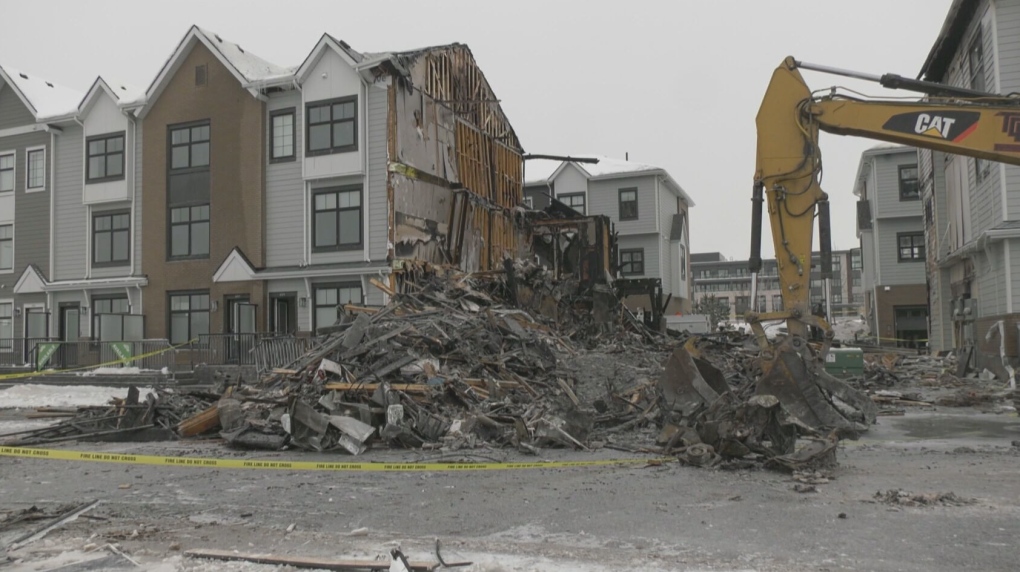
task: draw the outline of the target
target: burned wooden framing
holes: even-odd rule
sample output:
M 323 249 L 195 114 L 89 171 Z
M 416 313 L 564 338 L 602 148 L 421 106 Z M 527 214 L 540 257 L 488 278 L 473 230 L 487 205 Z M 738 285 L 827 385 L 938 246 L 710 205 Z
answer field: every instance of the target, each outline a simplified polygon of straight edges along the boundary
M 503 259 L 521 254 L 524 231 L 514 223 L 513 210 L 523 202 L 523 159 L 519 142 L 488 83 L 466 45 L 453 44 L 394 55 L 394 65 L 387 68 L 392 77 L 389 87 L 387 191 L 388 195 L 390 255 L 393 260 L 411 260 L 456 266 L 469 272 L 499 268 Z

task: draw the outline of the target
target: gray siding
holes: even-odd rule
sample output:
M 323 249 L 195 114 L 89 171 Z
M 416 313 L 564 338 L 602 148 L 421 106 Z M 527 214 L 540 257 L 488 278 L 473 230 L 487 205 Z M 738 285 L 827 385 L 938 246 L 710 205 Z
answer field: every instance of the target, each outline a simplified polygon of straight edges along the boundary
M 656 263 L 660 258 L 660 254 L 662 242 L 656 235 L 639 235 L 635 236 L 620 236 L 618 243 L 620 250 L 633 249 L 640 248 L 644 250 L 644 274 L 637 276 L 625 276 L 635 278 L 661 278 L 660 269 Z
M 22 102 L 11 86 L 3 84 L 0 88 L 0 129 L 4 129 L 36 123 L 33 115 L 29 110 Z M 9 149 L 5 147 L 2 149 Z
M 916 150 L 908 148 L 907 152 L 891 154 L 878 155 L 874 157 L 874 171 L 877 188 L 869 196 L 869 200 L 873 199 L 872 206 L 876 209 L 874 214 L 875 218 L 890 217 L 921 216 L 921 202 L 917 200 L 900 200 L 899 181 L 899 167 L 907 165 L 916 165 L 918 162 Z
M 622 235 L 649 233 L 657 233 L 658 214 L 656 210 L 655 176 L 639 176 L 589 181 L 589 214 L 603 214 L 609 216 L 616 225 L 616 230 Z M 619 221 L 619 190 L 625 188 L 638 188 L 638 220 Z M 557 194 L 562 193 L 557 179 Z
M 64 133 L 56 137 L 56 185 L 54 197 L 55 204 L 54 255 L 54 276 L 50 279 L 57 280 L 81 279 L 85 277 L 86 258 L 89 254 L 86 240 L 88 231 L 87 222 L 87 208 L 83 203 L 83 138 L 81 126 L 74 125 L 65 128 Z
M 543 210 L 551 204 L 551 201 L 549 197 L 550 191 L 549 187 L 545 185 L 536 185 L 534 186 L 529 186 L 524 188 L 524 197 L 532 197 L 532 205 L 535 210 Z
M 901 233 L 914 232 L 923 232 L 923 221 L 919 218 L 907 218 L 882 220 L 878 222 L 878 240 L 877 249 L 879 254 L 880 272 L 880 279 L 879 286 L 892 285 L 925 284 L 925 261 L 898 262 L 898 254 L 897 235 Z
M 303 142 L 301 126 L 303 119 L 300 92 L 294 91 L 271 97 L 267 105 L 267 113 L 277 110 L 291 107 L 295 108 L 295 144 L 296 160 L 279 163 L 268 163 L 266 173 L 266 263 L 268 267 L 292 265 L 303 259 L 303 245 L 305 220 L 303 216 L 304 200 L 304 186 L 301 169 L 301 159 L 303 152 Z M 267 140 L 271 146 L 271 132 L 267 131 Z M 271 129 L 271 122 L 267 117 L 267 130 Z
M 659 183 L 659 209 L 658 213 L 659 223 L 658 230 L 665 238 L 668 241 L 672 224 L 673 217 L 677 212 L 677 197 L 668 190 L 665 183 Z M 640 212 L 640 203 L 639 205 L 639 214 Z M 654 182 L 655 178 L 653 178 L 653 186 Z
M 868 291 L 872 289 L 878 280 L 874 236 L 873 231 L 861 231 L 860 239 L 862 254 L 862 287 L 864 291 Z
M 368 219 L 368 231 L 365 235 L 369 242 L 369 256 L 371 260 L 385 260 L 388 252 L 388 224 L 387 175 L 387 117 L 388 99 L 387 90 L 370 86 L 367 91 L 368 95 L 367 115 L 368 155 L 367 189 Z
M 14 272 L 10 274 L 0 274 L 0 283 L 8 293 L 30 263 L 36 265 L 44 276 L 49 276 L 49 203 L 51 187 L 49 163 L 50 157 L 49 141 L 50 135 L 44 132 L 34 132 L 0 139 L 0 151 L 16 151 L 14 200 L 15 204 L 14 242 Z M 26 193 L 26 148 L 45 145 L 47 149 L 46 190 Z
M 1000 93 L 1011 93 L 1020 91 L 1020 0 L 996 1 L 995 18 L 995 27 L 997 39 L 998 57 L 997 61 L 999 82 L 998 89 Z M 1004 176 L 1007 192 L 1007 219 L 1012 220 L 1020 220 L 1020 167 L 1005 164 L 998 166 L 998 170 L 1004 170 Z M 1001 176 L 999 171 L 994 171 L 993 177 Z
M 1005 313 L 1007 308 L 1005 286 L 1006 288 L 1005 265 L 1005 247 L 1003 242 L 992 243 L 988 251 L 988 257 L 976 257 L 975 262 L 977 292 L 975 296 L 978 300 L 979 316 L 992 316 Z M 975 332 L 975 336 L 984 336 L 985 332 Z

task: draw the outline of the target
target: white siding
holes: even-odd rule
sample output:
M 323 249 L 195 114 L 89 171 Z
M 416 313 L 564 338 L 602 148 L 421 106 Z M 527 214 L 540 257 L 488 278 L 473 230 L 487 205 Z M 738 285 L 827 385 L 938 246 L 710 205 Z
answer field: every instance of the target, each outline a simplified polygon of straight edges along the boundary
M 82 128 L 76 125 L 64 126 L 64 132 L 56 138 L 56 160 L 54 204 L 54 275 L 51 280 L 83 279 L 85 275 L 87 258 L 89 254 L 87 242 L 88 225 L 87 220 L 88 215 L 87 208 L 82 202 L 83 176 L 83 137 Z
M 302 86 L 303 104 L 349 96 L 358 96 L 357 110 L 358 118 L 357 138 L 359 142 L 358 151 L 308 157 L 304 159 L 306 178 L 313 178 L 360 174 L 362 170 L 362 154 L 365 150 L 361 148 L 361 134 L 365 126 L 365 103 L 362 96 L 362 81 L 359 75 L 341 56 L 331 49 L 326 49 Z M 300 145 L 307 145 L 303 137 Z
M 301 173 L 301 160 L 304 148 L 300 137 L 303 118 L 300 93 L 293 91 L 272 96 L 267 105 L 267 114 L 280 109 L 295 108 L 295 160 L 277 163 L 268 163 L 266 172 L 266 263 L 268 267 L 293 265 L 303 260 L 304 256 L 303 244 L 305 223 L 304 211 L 304 185 Z M 271 121 L 267 115 L 267 148 L 271 148 Z
M 996 71 L 999 80 L 998 91 L 1002 93 L 1012 93 L 1020 91 L 1020 0 L 998 0 L 994 12 L 994 26 L 997 43 L 997 51 L 998 59 L 989 71 Z M 1002 164 L 998 167 L 1003 171 L 1007 192 L 1007 220 L 1020 220 L 1020 167 Z M 1013 266 L 1013 271 L 1018 272 L 1017 266 Z M 993 55 L 989 50 L 988 55 Z
M 624 277 L 639 278 L 661 278 L 660 269 L 656 263 L 659 259 L 662 242 L 656 235 L 639 235 L 635 236 L 620 236 L 618 243 L 620 251 L 624 250 L 641 248 L 644 252 L 644 273 L 640 275 L 630 276 Z
M 878 232 L 877 252 L 880 265 L 880 271 L 879 286 L 892 285 L 925 284 L 925 263 L 923 259 L 919 261 L 898 262 L 898 254 L 897 235 L 902 233 L 917 232 L 923 232 L 923 221 L 919 218 L 885 219 L 877 222 Z
M 121 180 L 89 184 L 85 185 L 84 199 L 85 203 L 96 203 L 112 201 L 125 200 L 130 197 L 131 186 L 129 156 L 132 142 L 129 127 L 128 119 L 121 111 L 113 100 L 103 91 L 96 97 L 83 120 L 85 137 L 125 132 L 125 177 Z M 80 176 L 84 179 L 85 175 L 84 166 Z
M 369 242 L 369 260 L 385 260 L 388 252 L 388 203 L 386 179 L 387 175 L 387 117 L 388 99 L 387 90 L 383 87 L 369 87 L 368 92 L 368 108 L 367 113 L 368 135 L 368 181 L 367 185 L 368 227 L 366 238 Z
M 874 214 L 876 218 L 888 217 L 921 216 L 921 200 L 900 200 L 899 181 L 899 168 L 903 166 L 918 165 L 916 149 L 909 148 L 907 152 L 891 154 L 878 155 L 874 157 L 873 168 L 876 183 L 876 187 L 869 197 L 872 201 L 872 207 L 876 209 Z
M 582 173 L 572 164 L 566 164 L 553 182 L 555 194 L 558 200 L 560 196 L 567 194 L 585 193 L 588 196 L 588 181 L 586 176 Z M 589 196 L 586 200 L 587 210 L 587 214 L 609 214 L 600 212 L 593 211 Z
M 616 230 L 622 235 L 658 232 L 658 214 L 656 210 L 656 203 L 655 176 L 644 176 L 616 178 L 589 181 L 589 214 L 603 214 L 609 216 L 616 225 Z M 619 221 L 619 189 L 636 188 L 638 192 L 638 220 Z M 560 189 L 557 182 L 556 193 L 560 194 Z

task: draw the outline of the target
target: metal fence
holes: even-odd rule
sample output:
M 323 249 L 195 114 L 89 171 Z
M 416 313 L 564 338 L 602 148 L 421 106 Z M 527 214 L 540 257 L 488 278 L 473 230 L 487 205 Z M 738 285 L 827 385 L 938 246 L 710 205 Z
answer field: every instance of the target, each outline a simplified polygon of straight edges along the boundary
M 243 334 L 208 334 L 198 335 L 196 341 L 186 347 L 189 354 L 192 367 L 199 365 L 255 365 L 255 359 L 254 350 L 263 334 L 253 333 Z
M 254 350 L 255 364 L 260 375 L 274 368 L 286 366 L 296 361 L 307 352 L 321 344 L 316 338 L 300 338 L 289 335 L 269 335 L 261 338 Z
M 54 338 L 0 338 L 0 367 L 22 367 L 29 368 L 34 366 L 33 356 L 35 347 L 40 343 L 58 341 Z
M 27 366 L 37 370 L 47 369 L 64 370 L 86 370 L 108 364 L 108 367 L 134 367 L 145 370 L 166 370 L 176 372 L 187 368 L 178 363 L 177 352 L 165 339 L 134 341 L 37 341 L 29 351 Z

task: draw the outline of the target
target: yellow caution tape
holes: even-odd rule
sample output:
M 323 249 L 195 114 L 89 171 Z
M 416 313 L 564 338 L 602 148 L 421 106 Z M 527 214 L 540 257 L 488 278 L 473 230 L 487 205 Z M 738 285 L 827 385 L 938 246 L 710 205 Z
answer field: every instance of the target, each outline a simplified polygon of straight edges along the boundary
M 619 465 L 656 464 L 672 461 L 666 458 L 650 459 L 617 459 L 582 461 L 451 463 L 407 463 L 286 461 L 226 459 L 144 455 L 12 447 L 0 447 L 0 456 L 56 460 L 93 462 L 138 465 L 174 466 L 227 469 L 264 469 L 302 471 L 367 472 L 453 472 L 595 467 Z
M 192 344 L 199 340 L 196 338 L 187 342 L 153 351 L 116 360 L 91 365 L 65 369 L 50 369 L 38 371 L 9 374 L 4 374 L 0 375 L 0 381 L 11 379 L 24 379 L 59 373 L 68 373 L 80 371 L 85 371 L 101 367 L 105 367 L 122 364 L 147 358 L 181 348 Z

